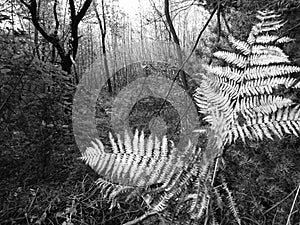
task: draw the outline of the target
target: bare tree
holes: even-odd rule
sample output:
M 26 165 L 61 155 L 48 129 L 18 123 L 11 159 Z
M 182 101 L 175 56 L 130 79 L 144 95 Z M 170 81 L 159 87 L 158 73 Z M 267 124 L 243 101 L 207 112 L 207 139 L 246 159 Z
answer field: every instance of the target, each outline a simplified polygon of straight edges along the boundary
M 66 47 L 63 40 L 58 36 L 57 32 L 60 26 L 60 24 L 57 15 L 57 0 L 55 0 L 53 10 L 55 22 L 55 31 L 52 33 L 47 33 L 46 29 L 41 25 L 40 20 L 38 13 L 38 6 L 36 0 L 31 0 L 28 2 L 24 0 L 20 0 L 21 3 L 27 7 L 30 13 L 32 22 L 35 27 L 39 32 L 45 39 L 47 41 L 53 45 L 61 59 L 61 65 L 62 69 L 68 73 L 71 73 L 72 66 L 76 57 L 78 49 L 79 40 L 78 29 L 79 24 L 82 20 L 91 4 L 93 0 L 85 0 L 81 8 L 77 14 L 76 12 L 74 0 L 68 0 L 70 11 L 70 30 L 71 36 L 70 40 L 69 47 Z M 75 75 L 75 83 L 78 84 L 80 79 Z

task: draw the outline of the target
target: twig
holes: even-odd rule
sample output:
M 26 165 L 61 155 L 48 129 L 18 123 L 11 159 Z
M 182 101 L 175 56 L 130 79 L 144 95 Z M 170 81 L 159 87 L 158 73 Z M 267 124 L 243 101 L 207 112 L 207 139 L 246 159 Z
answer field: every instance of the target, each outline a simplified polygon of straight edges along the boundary
M 151 211 L 147 212 L 141 216 L 135 219 L 124 224 L 122 225 L 132 225 L 137 223 L 147 218 L 148 217 L 157 213 L 156 211 Z
M 263 215 L 267 214 L 267 213 L 279 205 L 284 201 L 290 197 L 297 189 L 296 187 L 295 189 L 284 198 L 269 209 L 263 213 Z
M 300 188 L 300 184 L 299 182 L 296 194 L 291 208 L 290 211 L 287 221 L 286 225 L 290 225 L 290 221 L 293 210 L 298 196 Z
M 202 35 L 206 29 L 213 17 L 218 8 L 217 6 L 216 6 L 210 16 L 206 23 L 200 32 L 198 36 L 192 49 L 189 54 L 180 67 L 177 71 L 177 72 L 173 80 L 170 88 L 164 100 L 164 101 L 161 106 L 157 113 L 154 112 L 152 116 L 157 115 L 160 113 L 166 103 L 169 96 L 176 80 L 178 77 L 181 70 L 182 72 L 182 70 L 187 62 L 190 58 L 194 52 L 197 47 L 198 44 Z M 174 134 L 176 132 L 175 130 Z

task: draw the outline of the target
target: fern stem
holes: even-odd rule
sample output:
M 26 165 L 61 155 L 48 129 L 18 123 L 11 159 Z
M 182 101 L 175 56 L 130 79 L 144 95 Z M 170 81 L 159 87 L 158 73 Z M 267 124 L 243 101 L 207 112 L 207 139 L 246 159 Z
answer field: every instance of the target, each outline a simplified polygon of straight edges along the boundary
M 140 222 L 148 217 L 157 213 L 156 211 L 151 211 L 147 212 L 141 216 L 124 224 L 122 225 L 132 225 Z
M 296 194 L 291 208 L 290 211 L 287 221 L 286 225 L 290 225 L 290 221 L 294 207 L 300 190 L 300 184 L 299 182 Z
M 215 162 L 214 171 L 211 183 L 211 187 L 213 188 L 215 177 L 216 179 L 216 174 L 218 169 L 219 159 L 218 157 Z M 206 216 L 205 220 L 204 225 L 207 225 L 209 216 L 209 215 L 210 199 L 208 199 L 207 207 L 206 212 Z

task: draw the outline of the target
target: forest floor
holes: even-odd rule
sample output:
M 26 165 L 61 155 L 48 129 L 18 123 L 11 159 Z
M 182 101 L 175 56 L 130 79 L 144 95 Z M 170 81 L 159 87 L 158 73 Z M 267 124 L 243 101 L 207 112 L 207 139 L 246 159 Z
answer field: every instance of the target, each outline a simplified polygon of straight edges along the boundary
M 110 209 L 110 204 L 103 198 L 102 194 L 95 184 L 98 175 L 80 160 L 80 152 L 73 137 L 66 143 L 62 143 L 44 158 L 37 153 L 43 149 L 32 149 L 33 155 L 28 155 L 28 148 L 15 141 L 13 147 L 14 151 L 8 151 L 1 144 L 0 173 L 0 224 L 60 224 L 64 225 L 83 224 L 90 225 L 97 224 L 110 225 L 122 224 L 142 215 L 148 209 L 141 199 L 134 198 L 130 203 L 121 198 L 117 207 Z M 227 164 L 224 174 L 237 201 L 244 224 L 252 224 L 279 225 L 286 221 L 293 200 L 296 185 L 300 183 L 300 164 L 299 139 L 287 137 L 282 141 L 268 142 L 245 145 L 238 143 L 229 149 L 225 157 Z M 148 111 L 156 108 L 145 108 L 144 102 L 136 105 L 129 119 L 131 127 L 144 129 L 149 133 L 149 123 L 150 117 L 144 116 L 152 114 Z M 300 225 L 300 206 L 299 199 L 294 212 L 293 225 Z M 232 224 L 232 220 L 225 211 L 220 213 L 221 224 Z M 158 216 L 153 216 L 139 224 L 162 224 Z M 109 129 L 103 125 L 108 123 L 108 117 L 97 126 L 102 127 L 101 134 L 105 135 Z M 170 115 L 170 107 L 165 107 L 165 113 Z M 147 104 L 154 104 L 153 100 L 149 99 Z M 174 132 L 175 126 L 170 130 Z M 22 141 L 22 137 L 16 140 Z

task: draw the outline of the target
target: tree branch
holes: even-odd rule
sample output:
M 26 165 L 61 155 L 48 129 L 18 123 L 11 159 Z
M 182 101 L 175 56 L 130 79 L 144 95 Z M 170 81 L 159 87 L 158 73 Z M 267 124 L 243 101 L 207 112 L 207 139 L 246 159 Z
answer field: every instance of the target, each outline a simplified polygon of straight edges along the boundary
M 165 4 L 164 11 L 165 12 L 166 20 L 169 26 L 170 30 L 171 33 L 173 37 L 174 43 L 180 46 L 180 44 L 179 39 L 177 35 L 174 27 L 170 16 L 169 5 L 169 0 L 165 0 Z
M 77 15 L 76 17 L 76 21 L 75 19 L 77 26 L 79 23 L 83 18 L 86 13 L 92 2 L 92 0 L 86 0 L 83 5 L 81 9 Z M 72 1 L 74 0 L 69 0 Z
M 98 23 L 100 28 L 101 36 L 104 35 L 105 35 L 104 28 L 103 28 L 101 19 L 98 11 L 97 8 L 95 0 L 93 0 L 93 8 L 96 15 L 97 21 L 98 19 Z M 104 16 L 103 17 L 104 19 Z
M 164 25 L 165 25 L 166 29 L 170 36 L 171 33 L 169 29 L 168 25 L 164 19 L 163 20 L 163 15 L 162 14 L 157 8 L 155 4 L 152 0 L 150 0 L 151 3 L 153 8 L 154 8 L 156 12 L 160 18 L 160 20 L 161 18 Z
M 106 34 L 106 29 L 107 31 L 106 26 L 106 22 L 105 11 L 104 0 L 102 0 L 102 8 L 103 22 L 103 33 Z
M 55 28 L 56 36 L 59 28 L 60 23 L 59 25 L 59 22 L 57 12 L 57 0 L 54 1 L 53 11 L 55 22 Z
M 28 8 L 31 6 L 23 0 L 20 0 L 20 2 Z
M 24 0 L 20 0 L 20 2 L 26 6 L 29 10 L 31 15 L 31 19 L 33 24 L 40 33 L 46 40 L 54 45 L 57 49 L 59 53 L 59 54 L 64 55 L 65 53 L 64 49 L 63 48 L 59 43 L 59 39 L 58 41 L 57 37 L 51 36 L 48 34 L 46 32 L 40 25 L 39 20 L 39 18 L 37 14 L 37 4 L 35 0 L 31 0 L 30 4 L 26 3 Z
M 76 15 L 75 7 L 74 0 L 69 0 L 69 2 L 71 17 L 72 21 L 75 19 Z

